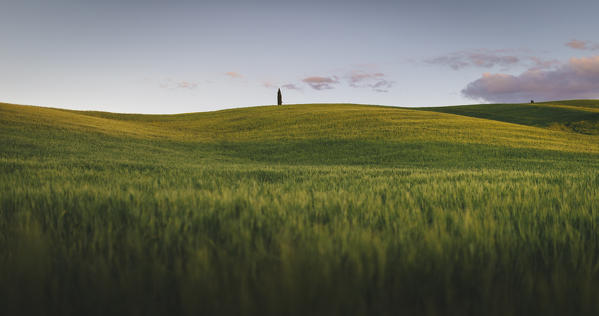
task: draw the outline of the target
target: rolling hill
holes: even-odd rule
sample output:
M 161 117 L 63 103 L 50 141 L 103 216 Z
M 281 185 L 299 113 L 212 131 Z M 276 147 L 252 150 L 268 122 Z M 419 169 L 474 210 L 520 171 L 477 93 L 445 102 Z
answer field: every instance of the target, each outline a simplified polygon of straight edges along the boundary
M 254 107 L 211 112 L 170 115 L 149 115 L 75 111 L 0 103 L 0 314 L 9 315 L 435 315 L 586 315 L 599 313 L 599 199 L 599 137 L 596 132 L 597 102 L 589 100 L 515 105 L 480 105 L 437 108 L 403 108 L 347 104 L 316 104 Z
M 186 154 L 207 159 L 211 158 L 284 163 L 300 163 L 383 164 L 388 165 L 450 161 L 463 163 L 462 155 L 478 161 L 488 154 L 490 162 L 511 157 L 516 158 L 579 155 L 585 156 L 599 154 L 599 140 L 592 135 L 573 133 L 569 128 L 555 129 L 555 124 L 562 126 L 578 126 L 584 123 L 592 127 L 598 114 L 583 102 L 580 110 L 572 110 L 573 105 L 486 105 L 416 109 L 344 104 L 326 104 L 271 106 L 175 115 L 139 115 L 73 111 L 47 108 L 0 104 L 0 127 L 3 131 L 2 146 L 27 146 L 40 152 L 51 153 L 61 146 L 63 150 L 74 148 L 68 142 L 88 139 L 82 146 L 100 146 L 104 144 L 114 150 L 125 144 L 144 144 L 134 149 L 155 148 L 146 155 L 157 158 L 155 152 L 167 152 L 189 162 Z
M 472 117 L 482 118 L 531 126 L 543 127 L 555 130 L 559 130 L 570 131 L 584 134 L 599 135 L 599 101 L 595 100 L 571 100 L 569 101 L 560 101 L 529 104 L 490 104 L 425 108 L 423 110 L 445 113 L 449 113 Z

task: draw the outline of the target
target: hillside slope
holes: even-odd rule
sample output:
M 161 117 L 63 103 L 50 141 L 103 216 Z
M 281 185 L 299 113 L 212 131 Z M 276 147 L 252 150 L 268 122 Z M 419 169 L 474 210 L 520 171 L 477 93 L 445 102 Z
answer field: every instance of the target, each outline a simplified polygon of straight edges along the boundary
M 363 164 L 403 166 L 409 165 L 448 166 L 462 165 L 483 166 L 512 163 L 517 159 L 521 163 L 536 163 L 552 161 L 563 163 L 574 159 L 595 160 L 599 152 L 599 137 L 459 115 L 414 109 L 346 104 L 321 104 L 254 107 L 211 112 L 170 115 L 143 115 L 72 111 L 40 107 L 0 104 L 0 143 L 4 149 L 2 156 L 19 156 L 28 155 L 50 157 L 67 154 L 71 157 L 87 157 L 91 160 L 100 159 L 115 159 L 131 161 L 159 161 L 167 159 L 183 164 L 196 163 L 200 161 L 221 161 L 316 164 Z
M 597 138 L 541 129 L 533 126 L 549 126 L 558 121 L 569 122 L 581 119 L 591 121 L 599 115 L 599 109 L 594 114 L 585 110 L 576 111 L 557 107 L 520 105 L 486 105 L 434 108 L 435 112 L 444 112 L 479 117 L 473 118 L 411 109 L 347 104 L 321 104 L 253 107 L 219 111 L 173 115 L 146 115 L 72 111 L 37 107 L 0 104 L 0 124 L 5 127 L 25 129 L 39 127 L 65 129 L 77 132 L 93 132 L 144 139 L 159 139 L 190 142 L 198 142 L 270 140 L 293 140 L 321 138 L 402 141 L 445 141 L 458 143 L 497 144 L 513 147 L 545 149 L 578 152 L 598 152 L 597 148 L 587 146 L 589 142 L 595 144 Z M 505 121 L 532 126 L 509 124 L 497 121 Z M 487 118 L 493 121 L 478 118 Z
M 599 136 L 446 113 L 388 107 L 341 104 L 272 106 L 176 115 L 136 115 L 78 111 L 0 104 L 0 307 L 4 315 L 598 315 L 599 271 L 599 158 Z
M 595 100 L 569 100 L 565 101 L 546 102 L 530 104 L 484 104 L 440 107 L 422 108 L 424 110 L 445 113 L 449 113 L 472 117 L 482 118 L 525 125 L 549 128 L 555 130 L 571 131 L 584 134 L 599 135 L 599 101 Z

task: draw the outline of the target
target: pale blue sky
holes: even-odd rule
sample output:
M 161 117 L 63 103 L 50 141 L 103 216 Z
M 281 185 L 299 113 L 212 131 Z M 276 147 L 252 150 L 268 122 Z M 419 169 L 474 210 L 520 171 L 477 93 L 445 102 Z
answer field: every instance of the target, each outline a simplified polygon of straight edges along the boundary
M 537 99 L 599 97 L 599 23 L 596 17 L 599 1 L 482 1 L 478 0 L 436 1 L 226 1 L 150 1 L 0 0 L 0 101 L 66 108 L 145 113 L 173 113 L 202 111 L 276 103 L 276 89 L 281 87 L 285 103 L 344 102 L 406 106 L 428 106 Z

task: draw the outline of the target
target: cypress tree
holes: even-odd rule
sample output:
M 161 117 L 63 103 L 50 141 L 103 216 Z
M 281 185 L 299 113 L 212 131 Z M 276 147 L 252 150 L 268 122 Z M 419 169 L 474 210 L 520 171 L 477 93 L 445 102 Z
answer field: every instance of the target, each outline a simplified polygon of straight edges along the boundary
M 282 90 L 278 89 L 277 98 L 277 103 L 278 105 L 282 105 L 282 96 L 281 91 Z

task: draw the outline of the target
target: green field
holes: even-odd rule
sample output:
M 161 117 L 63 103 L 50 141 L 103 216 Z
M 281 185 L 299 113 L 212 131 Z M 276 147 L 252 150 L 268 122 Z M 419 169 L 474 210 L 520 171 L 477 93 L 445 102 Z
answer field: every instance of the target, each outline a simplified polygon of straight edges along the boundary
M 536 104 L 467 106 L 416 109 L 346 104 L 326 104 L 269 106 L 176 115 L 140 115 L 73 111 L 0 103 L 0 315 L 178 315 L 599 315 L 599 101 L 585 100 Z

